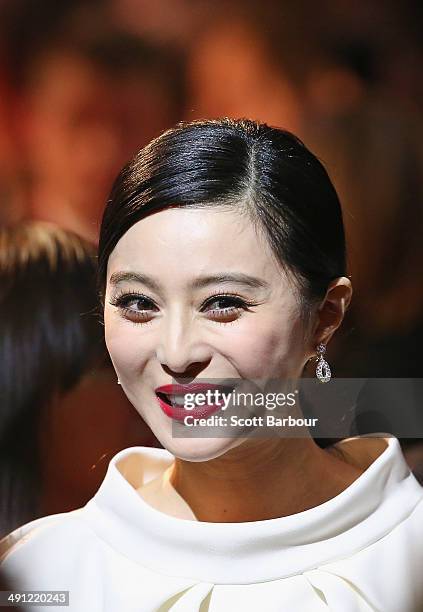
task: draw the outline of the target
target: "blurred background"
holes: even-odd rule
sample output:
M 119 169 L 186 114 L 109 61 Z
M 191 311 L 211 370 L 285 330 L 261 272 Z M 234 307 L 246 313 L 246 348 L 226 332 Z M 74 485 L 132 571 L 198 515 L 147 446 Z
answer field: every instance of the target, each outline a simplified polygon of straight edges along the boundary
M 422 377 L 423 317 L 423 139 L 422 116 L 423 88 L 422 3 L 415 0 L 336 0 L 241 0 L 84 0 L 0 0 L 0 226 L 39 221 L 55 224 L 96 245 L 102 211 L 113 180 L 123 163 L 155 136 L 178 121 L 226 116 L 254 118 L 295 132 L 323 162 L 335 184 L 343 206 L 354 295 L 345 323 L 328 349 L 328 359 L 337 377 Z M 86 502 L 103 479 L 108 460 L 122 447 L 157 443 L 117 387 L 107 354 L 101 367 L 67 391 L 40 439 L 40 461 L 43 489 L 31 516 L 69 510 Z M 420 450 L 411 440 L 402 441 L 411 463 L 419 474 Z M 109 380 L 114 392 L 105 392 L 104 379 Z M 16 432 L 23 414 L 17 414 Z

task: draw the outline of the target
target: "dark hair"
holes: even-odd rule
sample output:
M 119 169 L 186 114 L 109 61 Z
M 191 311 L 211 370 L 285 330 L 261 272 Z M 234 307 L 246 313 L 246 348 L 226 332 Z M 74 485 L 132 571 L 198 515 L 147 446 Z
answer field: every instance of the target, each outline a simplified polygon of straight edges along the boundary
M 39 424 L 42 411 L 56 394 L 63 395 L 75 386 L 90 367 L 104 362 L 107 356 L 102 329 L 98 319 L 95 247 L 78 236 L 47 223 L 29 222 L 0 229 L 0 500 L 0 531 L 5 533 L 22 523 L 35 518 L 39 494 Z
M 227 205 L 249 215 L 256 227 L 264 232 L 276 257 L 285 269 L 291 272 L 298 283 L 303 304 L 309 305 L 323 297 L 331 280 L 345 274 L 346 266 L 345 239 L 341 208 L 337 194 L 323 166 L 298 138 L 289 132 L 247 119 L 225 119 L 181 123 L 164 133 L 145 147 L 122 169 L 115 182 L 104 212 L 100 234 L 98 268 L 98 288 L 103 303 L 108 258 L 119 240 L 133 224 L 150 214 L 170 206 L 193 207 Z

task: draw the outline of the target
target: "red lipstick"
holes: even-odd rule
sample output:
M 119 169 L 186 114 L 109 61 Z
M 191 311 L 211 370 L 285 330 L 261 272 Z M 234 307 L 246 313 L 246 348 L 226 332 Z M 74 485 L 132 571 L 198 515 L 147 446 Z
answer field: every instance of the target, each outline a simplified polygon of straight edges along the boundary
M 167 416 L 179 421 L 183 421 L 186 416 L 190 415 L 196 418 L 205 418 L 218 411 L 222 407 L 223 401 L 196 406 L 189 411 L 184 405 L 183 398 L 187 393 L 204 394 L 216 391 L 229 393 L 230 389 L 222 385 L 215 385 L 207 383 L 193 383 L 191 384 L 171 384 L 160 386 L 155 389 L 157 399 L 160 407 Z

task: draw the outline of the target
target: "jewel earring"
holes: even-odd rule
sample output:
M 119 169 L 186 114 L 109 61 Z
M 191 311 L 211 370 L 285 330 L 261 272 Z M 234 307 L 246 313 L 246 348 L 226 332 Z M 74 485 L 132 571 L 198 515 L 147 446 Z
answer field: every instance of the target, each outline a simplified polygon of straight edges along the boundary
M 117 380 L 117 384 L 120 385 L 121 385 L 121 383 L 118 377 Z
M 317 350 L 318 356 L 317 355 L 316 377 L 323 383 L 330 381 L 331 377 L 331 372 L 330 367 L 328 363 L 324 358 L 324 353 L 325 355 L 326 348 L 325 344 L 321 343 L 317 346 Z

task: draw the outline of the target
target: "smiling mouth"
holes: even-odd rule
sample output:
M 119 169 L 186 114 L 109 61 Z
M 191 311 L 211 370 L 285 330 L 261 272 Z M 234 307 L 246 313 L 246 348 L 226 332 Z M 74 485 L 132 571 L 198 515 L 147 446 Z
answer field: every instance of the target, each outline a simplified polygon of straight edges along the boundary
M 156 395 L 164 402 L 170 407 L 185 408 L 185 394 L 194 395 L 194 404 L 195 402 L 195 397 L 197 394 L 204 397 L 204 391 L 190 392 L 185 393 L 187 394 L 179 393 L 170 394 L 160 391 L 156 391 Z M 216 391 L 220 393 L 227 394 L 231 393 L 234 389 L 234 387 L 227 387 L 222 386 L 209 390 L 213 393 Z
M 176 399 L 177 396 L 172 396 L 172 397 L 168 394 L 161 392 L 156 392 L 156 395 L 163 401 L 171 407 L 177 405 L 181 407 L 183 407 L 184 403 L 184 398 L 182 398 L 181 402 L 177 402 Z

